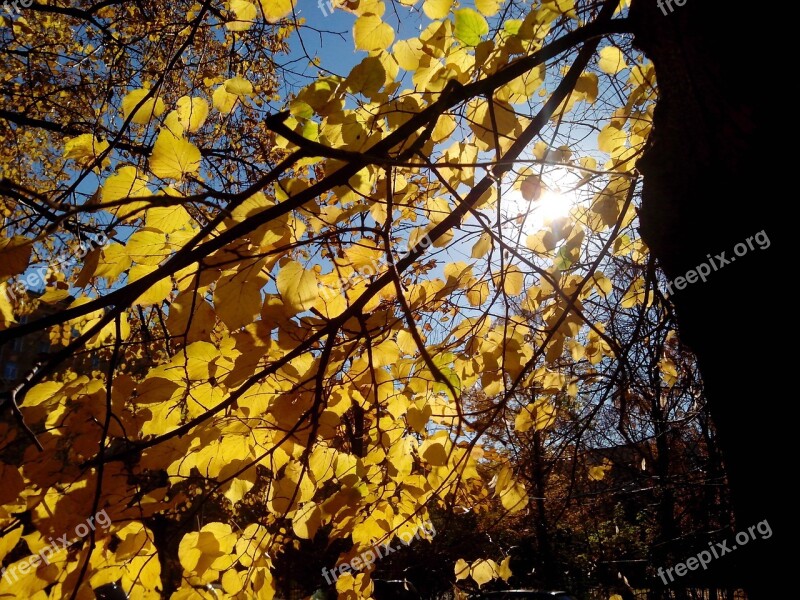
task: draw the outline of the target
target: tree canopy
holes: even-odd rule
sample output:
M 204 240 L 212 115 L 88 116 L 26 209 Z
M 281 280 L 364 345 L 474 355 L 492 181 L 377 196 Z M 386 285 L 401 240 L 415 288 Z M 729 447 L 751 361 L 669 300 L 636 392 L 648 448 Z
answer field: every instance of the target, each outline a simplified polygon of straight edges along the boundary
M 654 67 L 632 44 L 627 1 L 333 0 L 324 11 L 295 0 L 72 3 L 62 0 L 0 12 L 0 195 L 4 219 L 0 244 L 0 337 L 6 363 L 0 501 L 1 598 L 93 598 L 92 589 L 116 583 L 133 598 L 273 598 L 285 557 L 324 539 L 334 567 L 384 543 L 419 533 L 420 523 L 468 514 L 514 527 L 535 515 L 539 542 L 553 536 L 547 520 L 576 527 L 582 512 L 567 513 L 573 498 L 622 484 L 611 469 L 620 452 L 658 480 L 705 485 L 696 464 L 714 464 L 710 477 L 723 478 L 694 360 L 681 344 L 660 273 L 638 232 L 641 180 L 635 164 L 648 143 L 657 96 Z M 448 555 L 451 582 L 472 589 L 514 576 L 509 549 L 487 546 L 470 556 Z M 328 13 L 348 18 L 352 57 L 325 57 Z M 372 597 L 371 570 L 343 572 L 334 585 L 341 598 Z M 675 493 L 661 497 L 661 542 L 676 534 Z M 557 512 L 541 503 L 546 485 L 568 500 Z M 23 566 L 66 533 L 70 540 L 31 568 Z M 634 534 L 618 531 L 611 536 L 625 548 L 638 546 Z M 675 458 L 675 448 L 702 448 Z

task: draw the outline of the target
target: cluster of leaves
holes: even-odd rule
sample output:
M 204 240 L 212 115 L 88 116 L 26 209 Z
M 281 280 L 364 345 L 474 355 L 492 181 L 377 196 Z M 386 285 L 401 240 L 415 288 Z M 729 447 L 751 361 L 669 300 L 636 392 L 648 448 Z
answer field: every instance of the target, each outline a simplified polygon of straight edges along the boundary
M 391 7 L 422 19 L 419 36 L 398 40 L 382 0 L 347 0 L 334 5 L 353 14 L 353 47 L 364 56 L 347 74 L 324 71 L 296 86 L 280 54 L 310 31 L 292 0 L 103 4 L 82 10 L 59 1 L 0 22 L 3 106 L 0 112 L 0 190 L 5 218 L 0 248 L 0 344 L 45 331 L 53 348 L 5 393 L 5 406 L 16 419 L 0 424 L 3 436 L 0 558 L 9 569 L 101 509 L 114 523 L 59 552 L 49 564 L 0 584 L 0 595 L 24 598 L 91 597 L 91 588 L 117 581 L 133 598 L 272 597 L 276 588 L 274 560 L 287 546 L 322 535 L 351 544 L 342 561 L 415 528 L 431 506 L 518 515 L 529 509 L 528 487 L 515 466 L 480 439 L 500 421 L 520 433 L 550 430 L 574 408 L 599 367 L 625 358 L 609 306 L 630 309 L 656 301 L 646 277 L 647 251 L 635 233 L 637 177 L 634 164 L 649 134 L 655 94 L 653 68 L 629 48 L 624 6 L 557 0 L 529 5 L 479 0 L 472 9 L 447 0 L 401 0 Z M 479 585 L 511 575 L 507 555 L 455 564 L 454 578 Z M 48 261 L 60 248 L 76 245 L 89 234 L 105 233 L 111 242 L 88 253 L 79 270 L 60 272 Z M 537 204 L 558 182 L 573 202 L 563 217 L 538 223 Z M 340 576 L 335 585 L 342 598 L 370 597 L 370 571 Z M 50 268 L 42 295 L 20 292 L 26 270 Z M 614 268 L 621 256 L 628 262 L 625 274 Z M 95 358 L 94 370 L 76 359 Z

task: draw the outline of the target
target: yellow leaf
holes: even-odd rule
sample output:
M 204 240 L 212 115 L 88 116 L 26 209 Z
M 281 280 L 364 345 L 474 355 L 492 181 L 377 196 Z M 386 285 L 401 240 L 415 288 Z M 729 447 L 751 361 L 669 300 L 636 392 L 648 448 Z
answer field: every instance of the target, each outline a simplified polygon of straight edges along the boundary
M 285 468 L 283 477 L 272 482 L 269 487 L 267 503 L 268 509 L 275 514 L 282 514 L 295 510 L 300 503 L 310 500 L 316 489 L 306 469 L 298 462 L 291 462 Z
M 611 280 L 602 273 L 598 272 L 594 274 L 593 278 L 596 285 L 604 297 L 608 297 L 611 292 L 613 288 L 613 284 Z
M 645 301 L 646 283 L 643 277 L 639 277 L 632 282 L 630 287 L 626 292 L 620 302 L 622 308 L 630 308 Z
M 321 518 L 322 514 L 320 507 L 312 501 L 307 503 L 295 513 L 292 523 L 293 530 L 298 537 L 302 539 L 313 539 L 322 522 Z
M 209 107 L 207 102 L 203 98 L 184 96 L 177 101 L 177 111 L 179 122 L 186 132 L 193 133 L 199 130 L 204 123 L 209 113 Z
M 66 141 L 64 149 L 64 158 L 75 160 L 80 163 L 86 163 L 92 161 L 109 147 L 108 141 L 101 141 L 90 134 L 82 134 Z
M 483 37 L 489 33 L 489 26 L 487 21 L 481 14 L 474 10 L 469 8 L 464 8 L 455 11 L 455 19 L 454 36 L 465 45 L 474 47 L 479 45 Z
M 397 335 L 397 345 L 404 354 L 409 355 L 415 355 L 418 350 L 417 345 L 411 333 L 405 330 L 400 330 Z
M 222 114 L 229 114 L 233 109 L 238 100 L 238 96 L 227 92 L 224 85 L 219 85 L 212 95 L 212 102 L 214 107 Z
M 147 187 L 148 182 L 146 176 L 139 174 L 134 166 L 123 166 L 118 169 L 117 173 L 107 178 L 102 188 L 101 199 L 104 202 L 110 202 L 121 199 L 131 197 L 144 197 L 150 195 L 150 191 Z
M 490 233 L 483 233 L 473 247 L 471 253 L 471 257 L 477 259 L 481 258 L 488 253 L 492 246 L 492 241 Z
M 524 284 L 524 276 L 516 265 L 510 265 L 506 270 L 503 280 L 503 288 L 506 294 L 513 296 L 519 295 L 522 292 Z
M 126 251 L 131 260 L 139 264 L 156 265 L 160 263 L 166 255 L 168 251 L 168 247 L 165 234 L 160 231 L 146 229 L 142 229 L 131 235 L 126 244 Z
M 216 313 L 229 329 L 234 330 L 251 323 L 260 312 L 263 304 L 261 289 L 267 281 L 267 277 L 259 273 L 260 264 L 252 268 L 219 278 L 214 291 L 214 304 Z
M 523 198 L 528 201 L 535 201 L 539 199 L 543 190 L 543 185 L 540 178 L 535 175 L 529 175 L 522 183 L 520 189 Z
M 21 236 L 15 236 L 11 238 L 0 238 L 0 278 L 5 278 L 23 273 L 27 267 L 29 263 L 32 251 L 32 245 L 31 241 Z
M 492 16 L 498 12 L 499 8 L 499 4 L 498 0 L 475 0 L 475 6 L 477 10 L 486 16 Z
M 185 128 L 180 121 L 177 109 L 169 112 L 163 121 L 162 126 L 162 130 L 166 129 L 172 133 L 177 137 L 181 137 L 186 133 Z
M 310 309 L 319 300 L 319 288 L 316 275 L 313 271 L 304 269 L 302 265 L 294 261 L 291 261 L 282 266 L 276 280 L 277 288 L 286 307 L 292 310 L 293 314 Z
M 185 535 L 179 544 L 178 555 L 180 563 L 187 571 L 200 575 L 209 569 L 223 567 L 231 562 L 231 553 L 235 545 L 237 536 L 233 534 L 230 525 L 224 523 L 217 522 L 204 525 L 199 532 L 192 532 Z
M 576 99 L 582 99 L 591 104 L 596 101 L 598 94 L 598 85 L 599 81 L 598 76 L 594 73 L 583 73 L 579 78 L 575 88 L 575 95 L 579 97 Z
M 230 9 L 235 15 L 235 20 L 226 23 L 226 28 L 231 31 L 245 31 L 251 28 L 257 16 L 257 7 L 252 3 L 246 0 L 231 0 L 230 5 Z
M 291 14 L 293 9 L 294 0 L 261 0 L 261 5 L 266 19 L 268 23 L 275 23 Z
M 427 17 L 433 20 L 437 20 L 442 19 L 448 15 L 452 7 L 453 0 L 425 0 L 423 7 L 423 11 Z
M 498 576 L 506 582 L 513 574 L 509 566 L 510 562 L 511 556 L 509 555 L 502 561 L 498 567 L 497 572 Z
M 244 589 L 244 583 L 243 578 L 247 573 L 239 572 L 233 569 L 229 569 L 224 572 L 221 579 L 222 586 L 226 593 L 231 596 L 235 596 Z
M 524 485 L 518 482 L 514 482 L 503 490 L 500 494 L 501 505 L 511 514 L 517 513 L 525 508 L 529 501 Z
M 372 353 L 373 367 L 378 367 L 392 365 L 399 359 L 399 349 L 397 343 L 390 339 L 372 347 Z
M 392 27 L 382 21 L 380 17 L 372 14 L 360 16 L 356 21 L 353 30 L 356 49 L 367 51 L 383 50 L 389 47 L 392 43 L 394 39 L 394 31 Z
M 421 60 L 426 56 L 422 48 L 423 48 L 421 41 L 417 38 L 406 40 L 401 40 L 394 44 L 392 53 L 399 66 L 408 71 L 415 71 L 419 68 Z
M 158 177 L 164 179 L 169 178 L 179 180 L 186 174 L 196 174 L 200 168 L 201 155 L 199 149 L 190 142 L 182 138 L 176 136 L 168 130 L 162 130 L 159 135 L 154 145 L 153 152 L 150 158 L 150 169 Z
M 598 64 L 599 69 L 608 74 L 615 74 L 627 68 L 627 64 L 624 56 L 619 48 L 612 46 L 607 46 L 598 52 L 600 57 Z
M 525 432 L 533 428 L 536 430 L 543 430 L 549 428 L 555 423 L 556 417 L 556 408 L 548 401 L 543 399 L 539 399 L 521 410 L 515 421 L 515 430 L 519 432 Z
M 4 282 L 0 284 L 0 322 L 4 327 L 16 322 L 13 309 L 12 300 L 14 297 L 13 290 Z
M 223 495 L 233 504 L 235 504 L 241 500 L 254 486 L 253 482 L 246 479 L 235 477 L 230 483 L 228 488 Z
M 21 537 L 23 528 L 21 526 L 5 535 L 0 541 L 0 561 L 4 560 L 8 554 L 17 544 Z
M 145 101 L 140 108 L 136 108 L 152 90 L 143 88 L 129 92 L 123 99 L 121 103 L 123 114 L 126 121 L 132 113 L 131 123 L 147 125 L 154 116 L 158 117 L 164 112 L 165 108 L 164 102 L 160 98 L 156 97 L 156 93 L 150 98 Z
M 494 561 L 484 559 L 480 559 L 472 563 L 470 571 L 471 577 L 477 582 L 479 587 L 497 577 Z
M 362 238 L 357 241 L 351 246 L 345 249 L 344 253 L 353 268 L 357 270 L 363 271 L 362 274 L 369 276 L 376 274 L 376 269 L 379 269 L 382 262 L 383 252 L 374 241 Z
M 104 277 L 110 280 L 116 279 L 119 275 L 130 267 L 132 262 L 126 248 L 116 242 L 103 248 L 97 267 L 93 275 L 100 277 Z
M 470 280 L 466 293 L 467 299 L 471 306 L 475 307 L 480 306 L 488 299 L 489 293 L 489 287 L 488 282 L 478 280 L 476 277 L 474 280 Z
M 336 450 L 322 445 L 317 445 L 309 457 L 309 467 L 317 484 L 327 481 L 335 475 L 334 465 L 336 458 Z M 345 411 L 350 408 L 350 401 L 343 402 Z
M 145 291 L 134 303 L 143 306 L 158 305 L 168 298 L 172 290 L 173 286 L 170 277 L 168 276 L 159 280 Z M 136 265 L 131 268 L 129 276 L 129 283 L 132 283 L 156 270 L 159 267 L 147 265 Z
M 627 138 L 626 132 L 616 125 L 612 123 L 610 123 L 603 128 L 598 136 L 598 148 L 604 152 L 611 153 L 624 145 Z
M 470 576 L 469 568 L 469 564 L 463 559 L 458 559 L 455 564 L 454 569 L 455 576 L 457 581 L 464 579 Z
M 192 221 L 186 209 L 179 205 L 174 206 L 148 208 L 145 214 L 145 227 L 155 229 L 167 233 L 171 233 L 189 225 Z
M 372 96 L 379 92 L 379 91 L 386 81 L 386 73 L 380 59 L 373 56 L 365 58 L 362 62 L 352 69 L 345 82 L 345 87 L 350 91 L 354 93 L 361 93 L 367 96 Z
M 443 466 L 447 464 L 447 450 L 442 442 L 429 439 L 422 444 L 419 451 L 421 455 L 428 464 L 435 466 Z
M 542 3 L 544 8 L 546 8 L 557 14 L 564 14 L 576 18 L 574 7 L 575 0 L 547 0 Z
M 589 479 L 593 481 L 599 481 L 604 479 L 607 473 L 612 467 L 612 463 L 608 459 L 604 459 L 603 464 L 589 468 Z
M 662 373 L 662 377 L 666 385 L 670 387 L 676 383 L 678 379 L 678 373 L 676 364 L 670 359 L 664 356 L 659 363 Z
M 334 0 L 337 4 L 343 5 L 347 3 L 358 4 L 351 9 L 350 7 L 341 7 L 359 16 L 366 14 L 371 14 L 379 16 L 383 15 L 385 11 L 385 0 Z
M 249 96 L 253 94 L 253 85 L 247 80 L 241 77 L 235 77 L 225 81 L 224 84 L 225 91 L 229 94 L 234 95 L 238 97 Z

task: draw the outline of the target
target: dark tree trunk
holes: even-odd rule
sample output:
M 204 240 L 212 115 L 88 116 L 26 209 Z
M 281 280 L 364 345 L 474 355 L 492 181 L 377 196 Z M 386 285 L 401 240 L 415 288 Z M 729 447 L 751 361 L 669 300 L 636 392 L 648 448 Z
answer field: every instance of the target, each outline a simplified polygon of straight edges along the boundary
M 794 568 L 778 547 L 793 548 L 787 516 L 792 493 L 783 486 L 781 478 L 795 478 L 794 452 L 786 452 L 792 424 L 785 406 L 798 400 L 794 381 L 790 381 L 787 357 L 795 352 L 779 342 L 790 338 L 796 318 L 785 301 L 782 282 L 795 279 L 795 273 L 786 267 L 784 230 L 797 225 L 789 206 L 798 202 L 792 177 L 788 199 L 783 189 L 791 174 L 776 141 L 794 137 L 788 125 L 794 96 L 783 79 L 770 81 L 771 65 L 779 62 L 786 51 L 777 49 L 780 37 L 773 19 L 791 19 L 788 14 L 752 3 L 739 5 L 688 0 L 664 14 L 654 0 L 633 0 L 632 15 L 636 23 L 636 44 L 655 62 L 660 94 L 651 144 L 638 165 L 644 176 L 641 233 L 671 281 L 725 250 L 727 260 L 734 256 L 734 247 L 763 230 L 772 245 L 762 251 L 759 246 L 709 275 L 706 283 L 699 281 L 673 293 L 681 336 L 698 357 L 730 482 L 737 529 L 740 533 L 766 519 L 774 535 L 767 541 L 758 537 L 729 555 L 752 599 L 787 597 L 773 593 L 793 590 Z M 794 66 L 786 65 L 785 80 L 791 79 Z M 686 548 L 687 559 L 701 549 Z
M 655 435 L 656 453 L 654 464 L 654 469 L 657 476 L 658 504 L 658 527 L 655 540 L 656 551 L 651 556 L 662 566 L 665 558 L 672 554 L 679 530 L 675 517 L 675 497 L 672 478 L 671 453 L 670 442 L 673 438 L 666 410 L 662 410 L 659 396 L 653 395 L 648 397 L 650 403 L 651 417 Z M 661 383 L 655 382 L 655 389 L 659 389 Z
M 536 507 L 535 514 L 536 521 L 535 525 L 537 545 L 542 572 L 541 577 L 549 587 L 561 587 L 560 574 L 556 572 L 545 503 L 545 496 L 547 492 L 547 479 L 544 448 L 544 441 L 540 430 L 535 430 L 533 437 L 533 487 L 536 498 L 535 503 Z

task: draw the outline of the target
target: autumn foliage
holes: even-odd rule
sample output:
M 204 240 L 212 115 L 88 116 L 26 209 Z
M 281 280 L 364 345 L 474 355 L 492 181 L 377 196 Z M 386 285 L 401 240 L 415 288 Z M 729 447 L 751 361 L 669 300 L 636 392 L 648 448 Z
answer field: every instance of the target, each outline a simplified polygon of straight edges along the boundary
M 0 244 L 0 341 L 10 362 L 21 350 L 37 356 L 4 386 L 0 500 L 0 560 L 19 576 L 0 580 L 0 598 L 93 598 L 93 589 L 116 582 L 133 598 L 273 598 L 281 580 L 280 557 L 321 538 L 337 549 L 331 568 L 432 518 L 466 511 L 516 525 L 546 510 L 530 500 L 545 483 L 562 494 L 589 493 L 612 465 L 588 449 L 638 443 L 677 414 L 697 418 L 697 378 L 691 358 L 681 350 L 649 256 L 637 232 L 638 175 L 634 165 L 648 138 L 656 96 L 653 68 L 629 43 L 625 3 L 561 0 L 533 3 L 436 0 L 334 0 L 333 7 L 351 19 L 354 56 L 343 73 L 299 53 L 300 42 L 323 34 L 316 7 L 291 0 L 73 3 L 61 0 L 0 18 L 0 192 L 4 220 Z M 512 577 L 510 554 L 487 546 L 476 556 L 448 557 L 451 583 L 473 588 Z M 17 568 L 45 545 L 104 510 L 110 520 L 23 574 Z M 341 598 L 371 597 L 371 571 L 341 575 L 335 586 Z M 544 474 L 527 468 L 556 450 L 575 461 Z M 67 265 L 54 259 L 91 238 L 103 239 Z M 400 36 L 402 19 L 420 23 L 416 36 Z M 44 289 L 25 283 L 32 272 L 43 273 Z M 28 351 L 37 334 L 49 342 Z

